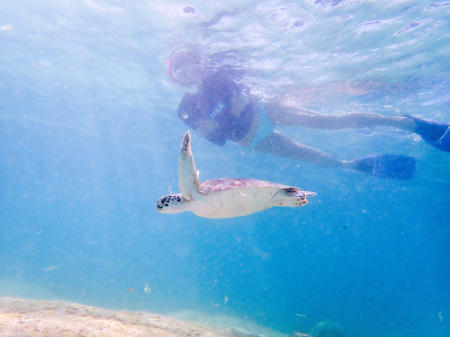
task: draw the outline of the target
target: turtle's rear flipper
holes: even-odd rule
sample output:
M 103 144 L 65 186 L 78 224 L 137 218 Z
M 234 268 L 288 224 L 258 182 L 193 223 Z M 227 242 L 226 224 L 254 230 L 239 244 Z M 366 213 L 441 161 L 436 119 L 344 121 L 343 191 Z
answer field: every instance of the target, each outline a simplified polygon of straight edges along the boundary
M 276 202 L 278 206 L 294 207 L 306 205 L 308 202 L 306 198 L 310 196 L 316 195 L 316 193 L 314 192 L 300 190 L 299 188 L 293 187 L 284 188 L 279 190 L 274 196 L 277 200 Z

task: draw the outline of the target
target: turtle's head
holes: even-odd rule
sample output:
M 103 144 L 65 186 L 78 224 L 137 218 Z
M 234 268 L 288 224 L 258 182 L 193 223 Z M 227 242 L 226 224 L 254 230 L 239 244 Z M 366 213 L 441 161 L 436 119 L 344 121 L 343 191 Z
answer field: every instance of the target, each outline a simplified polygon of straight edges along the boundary
M 156 208 L 158 212 L 162 213 L 171 214 L 183 212 L 187 210 L 186 207 L 188 200 L 187 200 L 183 197 L 181 193 L 177 194 L 170 194 L 162 196 L 157 202 L 156 204 Z

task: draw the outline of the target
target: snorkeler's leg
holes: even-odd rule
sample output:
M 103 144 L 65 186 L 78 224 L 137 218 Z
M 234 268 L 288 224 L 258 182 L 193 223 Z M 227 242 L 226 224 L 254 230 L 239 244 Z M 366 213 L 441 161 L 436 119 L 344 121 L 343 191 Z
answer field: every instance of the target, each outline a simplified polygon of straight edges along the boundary
M 346 168 L 356 170 L 375 177 L 404 180 L 408 180 L 413 178 L 415 170 L 415 160 L 411 157 L 386 154 L 373 156 L 351 160 L 339 160 L 318 150 L 299 143 L 277 132 L 274 132 L 253 147 L 258 151 L 304 161 L 311 161 L 321 166 L 336 168 Z
M 329 167 L 344 167 L 344 164 L 331 156 L 313 148 L 297 142 L 285 136 L 278 132 L 273 132 L 262 140 L 262 141 L 255 145 L 255 150 L 273 155 L 291 158 L 296 160 L 305 161 L 311 161 L 319 165 Z
M 304 127 L 330 130 L 386 126 L 395 127 L 402 130 L 420 135 L 424 140 L 432 146 L 442 151 L 450 152 L 450 124 L 426 120 L 416 117 L 408 115 L 402 116 L 385 116 L 377 114 L 357 112 L 337 115 L 329 115 L 312 112 L 301 108 L 280 106 L 278 108 L 270 104 L 266 104 L 266 111 L 268 116 L 275 125 L 279 125 L 300 126 Z
M 275 102 L 267 102 L 265 105 L 266 113 L 275 125 L 298 126 L 310 128 L 332 130 L 340 129 L 363 128 L 381 126 L 390 126 L 413 132 L 414 128 L 414 122 L 409 118 L 405 116 L 388 116 L 372 113 L 365 113 L 355 112 L 336 115 L 324 114 L 301 108 L 297 106 L 290 106 L 280 105 Z

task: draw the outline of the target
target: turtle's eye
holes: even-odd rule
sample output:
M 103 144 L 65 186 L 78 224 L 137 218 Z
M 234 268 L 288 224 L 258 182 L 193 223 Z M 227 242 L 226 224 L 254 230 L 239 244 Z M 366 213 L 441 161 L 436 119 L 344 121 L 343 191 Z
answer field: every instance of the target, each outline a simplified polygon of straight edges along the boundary
M 164 197 L 163 197 L 159 200 L 158 201 L 156 204 L 157 209 L 163 209 L 165 205 L 167 207 L 169 203 L 170 199 L 170 198 L 166 196 Z

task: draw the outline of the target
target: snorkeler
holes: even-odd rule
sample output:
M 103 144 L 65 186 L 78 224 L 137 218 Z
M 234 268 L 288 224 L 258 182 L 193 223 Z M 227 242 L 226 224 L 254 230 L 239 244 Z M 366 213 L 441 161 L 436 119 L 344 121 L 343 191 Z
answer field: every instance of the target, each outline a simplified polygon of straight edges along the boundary
M 283 97 L 263 101 L 249 92 L 248 88 L 239 83 L 240 74 L 238 70 L 206 58 L 197 51 L 188 50 L 175 53 L 169 58 L 169 75 L 174 82 L 186 86 L 197 86 L 197 92 L 185 94 L 177 110 L 179 117 L 189 126 L 214 144 L 222 146 L 228 141 L 233 141 L 245 147 L 273 155 L 287 157 L 297 160 L 311 161 L 321 166 L 354 169 L 380 178 L 410 179 L 414 176 L 415 164 L 414 158 L 387 154 L 352 160 L 339 160 L 318 150 L 295 141 L 275 130 L 275 126 L 297 126 L 329 130 L 383 126 L 390 126 L 418 134 L 427 142 L 439 150 L 450 152 L 450 139 L 449 124 L 432 122 L 408 115 L 392 117 L 371 113 L 349 113 L 338 115 L 329 115 L 316 113 L 297 106 L 286 104 Z

